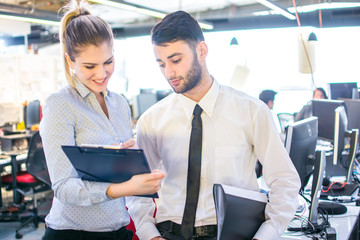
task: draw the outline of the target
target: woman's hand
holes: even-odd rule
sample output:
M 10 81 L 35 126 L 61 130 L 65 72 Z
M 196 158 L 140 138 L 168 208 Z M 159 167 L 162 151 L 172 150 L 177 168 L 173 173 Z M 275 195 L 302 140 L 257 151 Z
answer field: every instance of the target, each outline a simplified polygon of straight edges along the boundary
M 151 239 L 152 240 L 166 240 L 160 236 L 158 236 Z
M 126 196 L 141 195 L 148 195 L 156 193 L 160 189 L 160 185 L 161 181 L 166 175 L 164 171 L 160 170 L 155 170 L 151 173 L 148 173 L 135 175 L 129 180 L 125 182 L 121 183 L 117 183 L 111 184 L 108 188 L 106 193 L 109 197 L 113 198 L 117 198 Z
M 154 170 L 152 173 L 135 175 L 129 180 L 131 183 L 135 192 L 133 195 L 142 195 L 153 194 L 157 192 L 160 188 L 160 185 L 161 181 L 165 176 L 166 175 L 164 171 L 158 170 Z
M 136 144 L 136 143 L 135 139 L 131 139 L 121 144 L 121 148 L 128 148 L 137 149 L 138 147 Z

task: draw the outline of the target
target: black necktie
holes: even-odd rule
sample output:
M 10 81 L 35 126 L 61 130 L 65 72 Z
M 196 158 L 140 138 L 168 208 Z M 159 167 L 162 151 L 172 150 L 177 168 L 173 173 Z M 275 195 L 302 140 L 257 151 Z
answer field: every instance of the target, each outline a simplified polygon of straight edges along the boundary
M 203 111 L 199 105 L 196 105 L 193 114 L 192 127 L 190 141 L 189 151 L 188 166 L 187 189 L 186 202 L 182 221 L 181 228 L 181 232 L 182 236 L 186 239 L 191 239 L 193 235 L 193 231 L 195 222 L 195 218 L 198 201 L 200 185 L 201 165 L 202 141 L 202 129 L 201 112 Z

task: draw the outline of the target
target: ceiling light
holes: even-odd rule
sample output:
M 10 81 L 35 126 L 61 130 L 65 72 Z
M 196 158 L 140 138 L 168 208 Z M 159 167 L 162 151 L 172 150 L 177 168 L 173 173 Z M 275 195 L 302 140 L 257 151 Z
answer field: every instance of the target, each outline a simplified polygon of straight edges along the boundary
M 302 6 L 298 6 L 296 9 L 297 12 L 310 12 L 320 10 L 329 9 L 348 8 L 360 7 L 360 3 L 351 3 L 337 2 L 333 2 L 331 3 L 326 3 L 314 4 Z M 293 8 L 288 8 L 288 11 L 293 13 L 295 12 L 295 8 L 291 7 Z
M 12 20 L 27 22 L 40 24 L 49 25 L 59 26 L 60 24 L 60 22 L 54 21 L 49 20 L 39 19 L 32 18 L 19 16 L 11 15 L 0 14 L 0 18 Z
M 269 8 L 274 10 L 277 13 L 282 15 L 291 20 L 295 20 L 296 18 L 295 16 L 284 9 L 276 5 L 272 2 L 269 0 L 255 0 L 258 2 Z
M 166 13 L 165 13 L 148 8 L 147 8 L 137 5 L 129 3 L 123 3 L 107 0 L 88 0 L 91 2 L 107 5 L 113 7 L 119 8 L 125 10 L 137 12 L 143 14 L 154 17 L 163 19 L 166 15 Z M 200 22 L 199 23 L 200 27 L 204 29 L 211 30 L 213 29 L 213 25 Z
M 128 4 L 117 2 L 106 0 L 88 0 L 91 2 L 102 4 L 113 7 L 119 8 L 124 10 L 133 11 L 143 14 L 158 18 L 162 18 L 165 17 L 166 13 L 162 13 L 157 11 L 151 10 L 144 8 L 142 8 Z

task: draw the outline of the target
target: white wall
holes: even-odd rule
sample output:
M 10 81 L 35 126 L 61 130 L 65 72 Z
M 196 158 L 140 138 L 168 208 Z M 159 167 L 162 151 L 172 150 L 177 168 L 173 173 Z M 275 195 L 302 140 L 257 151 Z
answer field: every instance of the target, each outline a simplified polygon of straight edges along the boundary
M 229 86 L 236 64 L 245 66 L 249 69 L 249 73 L 241 89 L 256 98 L 262 89 L 272 89 L 279 92 L 276 98 L 274 112 L 295 112 L 300 110 L 303 104 L 310 100 L 312 95 L 312 79 L 310 74 L 301 74 L 298 69 L 298 37 L 300 32 L 299 28 L 288 28 L 286 29 L 273 29 L 207 33 L 205 35 L 206 41 L 209 47 L 207 62 L 210 73 L 221 83 Z M 62 63 L 58 55 L 60 51 L 58 44 L 49 47 L 40 49 L 38 58 L 31 55 L 19 55 L 15 58 L 9 58 L 9 53 L 0 55 L 1 91 L 0 102 L 8 101 L 24 101 L 34 97 L 44 99 L 52 92 L 67 84 L 62 73 Z M 316 69 L 314 76 L 316 86 L 326 88 L 327 82 L 356 82 L 360 83 L 360 27 L 346 28 L 310 29 L 302 28 L 302 32 L 314 31 L 318 39 L 316 46 Z M 110 90 L 122 93 L 130 99 L 139 92 L 139 88 L 169 89 L 168 85 L 161 73 L 154 56 L 149 36 L 115 40 L 116 69 L 109 85 Z M 238 47 L 230 47 L 230 41 L 235 36 L 239 43 Z M 33 57 L 38 62 L 32 62 Z M 47 58 L 52 60 L 46 62 Z
M 257 98 L 262 89 L 272 89 L 278 92 L 274 108 L 274 112 L 297 112 L 312 96 L 313 87 L 311 74 L 299 73 L 298 40 L 300 32 L 299 28 L 288 28 L 286 29 L 271 29 L 208 33 L 204 34 L 209 48 L 209 54 L 207 60 L 208 67 L 210 71 L 220 83 L 229 85 L 236 64 L 246 65 L 250 71 L 242 90 Z M 360 28 L 345 28 L 311 29 L 302 28 L 301 33 L 312 31 L 317 35 L 318 41 L 316 45 L 316 69 L 313 77 L 317 87 L 323 87 L 327 89 L 327 82 L 360 82 Z M 138 88 L 157 88 L 164 89 L 169 88 L 156 63 L 153 55 L 150 37 L 133 38 L 118 41 L 119 48 L 116 54 L 125 56 L 125 68 L 129 83 L 128 95 L 138 94 Z M 233 37 L 237 38 L 239 45 L 237 49 L 230 47 L 230 42 Z

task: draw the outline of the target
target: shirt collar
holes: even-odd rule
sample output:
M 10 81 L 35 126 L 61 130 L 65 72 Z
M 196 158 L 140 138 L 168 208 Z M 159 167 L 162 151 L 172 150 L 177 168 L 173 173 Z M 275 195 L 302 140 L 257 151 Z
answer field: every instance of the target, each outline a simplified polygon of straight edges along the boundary
M 196 102 L 186 97 L 182 94 L 178 94 L 179 96 L 180 101 L 183 107 L 184 111 L 186 115 L 189 120 L 192 118 L 194 108 L 197 103 L 209 117 L 211 117 L 214 110 L 215 105 L 219 92 L 219 85 L 215 79 L 214 79 L 213 83 L 210 89 L 209 90 L 199 102 Z
M 87 97 L 90 93 L 92 93 L 88 88 L 75 77 L 74 76 L 73 80 L 75 88 L 81 97 L 83 98 Z M 105 98 L 109 93 L 109 92 L 106 88 L 106 90 L 102 92 Z

